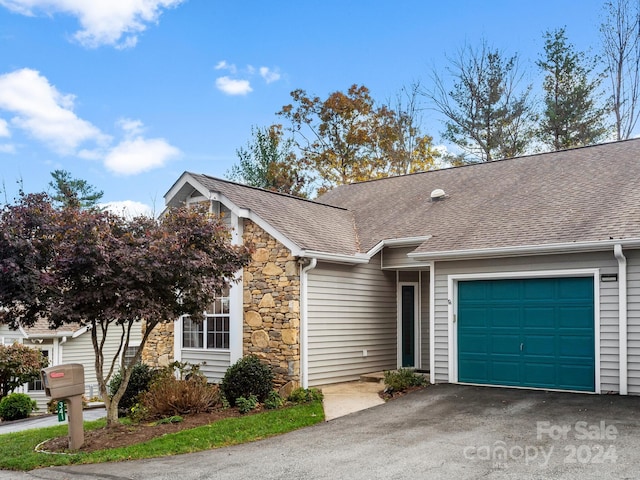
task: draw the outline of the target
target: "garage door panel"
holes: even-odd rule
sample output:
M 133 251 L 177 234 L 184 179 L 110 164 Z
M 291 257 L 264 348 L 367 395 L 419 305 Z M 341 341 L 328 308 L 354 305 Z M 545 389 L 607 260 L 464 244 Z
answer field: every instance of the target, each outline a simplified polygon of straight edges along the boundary
M 532 306 L 524 304 L 520 307 L 522 312 L 522 327 L 534 327 L 536 328 L 549 327 L 554 327 L 554 318 L 555 312 L 553 308 L 545 306 Z
M 502 361 L 493 361 L 491 364 L 491 371 L 492 377 L 498 384 L 508 384 L 515 378 L 520 378 L 520 371 L 519 362 L 516 358 L 510 361 L 506 359 Z
M 583 328 L 592 332 L 593 328 L 594 310 L 592 306 L 567 306 L 567 307 L 558 307 L 559 325 L 562 328 Z
M 553 388 L 554 385 L 557 385 L 557 371 L 555 363 L 525 362 L 523 370 L 523 386 Z
M 504 354 L 509 354 L 520 355 L 520 339 L 519 335 L 506 335 L 497 333 L 488 337 L 488 342 L 490 347 L 486 352 L 492 352 L 497 355 Z
M 523 347 L 523 356 L 543 356 L 555 358 L 557 348 L 555 335 L 526 335 L 526 341 L 522 341 Z
M 503 280 L 458 281 L 458 379 L 462 382 L 590 391 L 595 390 L 595 351 L 593 277 L 579 278 L 546 278 Z M 472 359 L 467 357 L 470 352 L 474 355 Z
M 571 390 L 586 391 L 593 391 L 593 389 L 587 386 L 595 373 L 595 369 L 590 365 L 560 365 L 558 369 L 559 371 L 559 388 Z
M 486 309 L 485 315 L 489 320 L 490 325 L 495 328 L 498 327 L 503 327 L 512 328 L 518 326 L 520 322 L 520 310 L 516 308 L 499 306 L 493 309 Z

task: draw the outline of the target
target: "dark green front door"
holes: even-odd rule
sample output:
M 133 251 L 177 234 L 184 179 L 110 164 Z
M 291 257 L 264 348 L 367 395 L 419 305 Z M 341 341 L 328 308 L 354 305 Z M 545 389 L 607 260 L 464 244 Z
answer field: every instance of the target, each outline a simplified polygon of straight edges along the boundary
M 458 342 L 458 382 L 585 391 L 595 391 L 594 285 L 592 276 L 572 278 L 550 278 L 459 281 L 457 322 Z
M 415 306 L 415 287 L 412 285 L 401 285 L 401 309 L 402 345 L 402 367 L 415 367 L 415 319 L 416 315 Z

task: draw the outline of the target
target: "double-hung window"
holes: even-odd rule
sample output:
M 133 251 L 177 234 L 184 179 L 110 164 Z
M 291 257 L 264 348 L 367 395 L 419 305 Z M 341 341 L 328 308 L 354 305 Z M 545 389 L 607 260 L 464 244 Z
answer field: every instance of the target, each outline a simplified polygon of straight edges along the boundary
M 204 320 L 198 321 L 192 319 L 188 316 L 183 317 L 183 348 L 216 349 L 229 349 L 229 325 L 230 321 L 229 302 L 229 292 L 228 287 L 223 290 L 222 295 L 216 295 L 211 302 L 204 313 Z

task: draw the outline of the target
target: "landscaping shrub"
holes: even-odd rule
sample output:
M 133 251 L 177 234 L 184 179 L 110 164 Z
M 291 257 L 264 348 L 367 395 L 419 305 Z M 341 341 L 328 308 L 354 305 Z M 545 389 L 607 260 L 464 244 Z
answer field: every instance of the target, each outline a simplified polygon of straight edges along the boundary
M 6 421 L 16 420 L 26 418 L 31 414 L 31 412 L 37 409 L 36 402 L 29 397 L 28 395 L 20 393 L 13 393 L 8 395 L 0 400 L 0 418 Z
M 133 366 L 130 379 L 124 394 L 119 403 L 119 411 L 125 414 L 129 413 L 131 408 L 135 405 L 139 394 L 147 391 L 157 371 L 143 363 L 139 363 Z M 122 379 L 120 372 L 117 372 L 112 378 L 109 384 L 109 392 L 112 397 L 120 386 Z
M 258 405 L 258 398 L 252 394 L 247 398 L 241 396 L 236 399 L 236 405 L 240 413 L 245 414 L 255 409 Z
M 290 402 L 299 404 L 302 403 L 308 403 L 314 401 L 320 401 L 323 399 L 323 395 L 321 391 L 315 388 L 303 389 L 305 388 L 297 388 L 290 394 L 287 400 Z
M 418 386 L 422 386 L 426 385 L 426 379 L 421 375 L 415 373 L 412 369 L 406 368 L 402 368 L 396 371 L 384 371 L 384 382 L 386 387 L 386 391 L 402 392 L 411 387 Z
M 236 400 L 240 397 L 249 398 L 251 394 L 256 396 L 259 402 L 263 402 L 273 389 L 273 374 L 270 367 L 261 363 L 257 356 L 251 355 L 239 360 L 227 370 L 221 384 L 221 388 L 225 397 L 232 406 L 236 405 Z
M 198 413 L 210 411 L 221 405 L 221 394 L 218 385 L 207 384 L 207 378 L 196 370 L 184 380 L 175 378 L 173 374 L 173 369 L 163 369 L 152 382 L 148 391 L 143 393 L 139 396 L 139 404 L 136 408 L 139 412 L 143 412 L 149 419 Z
M 275 409 L 279 408 L 283 405 L 284 401 L 277 391 L 271 390 L 268 395 L 264 402 L 264 407 L 268 409 Z

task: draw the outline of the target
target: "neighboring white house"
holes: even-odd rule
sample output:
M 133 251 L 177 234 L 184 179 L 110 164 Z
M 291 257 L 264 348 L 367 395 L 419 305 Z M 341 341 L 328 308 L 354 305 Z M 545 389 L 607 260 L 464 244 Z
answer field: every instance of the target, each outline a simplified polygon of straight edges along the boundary
M 50 366 L 71 363 L 79 363 L 84 366 L 85 380 L 85 395 L 88 399 L 99 394 L 95 371 L 95 356 L 90 333 L 87 327 L 68 325 L 56 330 L 50 330 L 46 321 L 38 321 L 34 326 L 13 330 L 5 325 L 0 325 L 0 342 L 5 345 L 20 343 L 41 351 L 49 360 Z M 49 399 L 45 394 L 41 381 L 37 380 L 24 385 L 19 391 L 27 394 L 36 401 L 40 412 L 46 411 L 46 405 Z M 119 333 L 115 331 L 109 337 L 104 349 L 105 355 L 105 362 L 116 353 L 120 340 Z M 132 330 L 129 351 L 123 354 L 133 356 L 141 338 L 141 329 L 137 328 Z
M 311 386 L 356 379 L 360 374 L 404 366 L 430 371 L 430 381 L 640 395 L 640 139 L 626 141 L 339 186 L 313 202 L 186 171 L 165 196 L 167 206 L 207 202 L 233 226 L 233 241 L 253 248 L 253 262 L 239 274 L 227 295 L 211 303 L 205 324 L 182 318 L 154 333 L 145 357 L 148 361 L 175 358 L 198 363 L 211 380 L 219 380 L 230 365 L 243 355 L 256 354 L 273 366 L 278 384 Z

